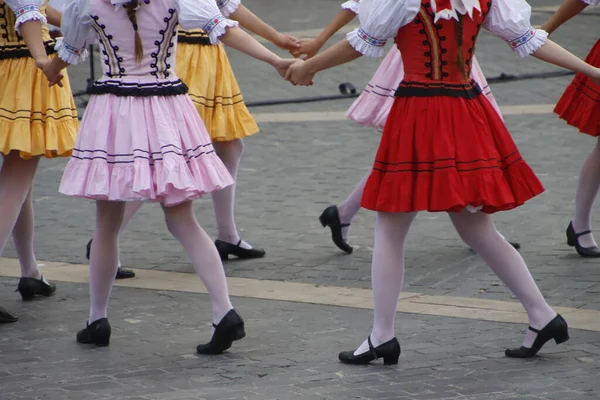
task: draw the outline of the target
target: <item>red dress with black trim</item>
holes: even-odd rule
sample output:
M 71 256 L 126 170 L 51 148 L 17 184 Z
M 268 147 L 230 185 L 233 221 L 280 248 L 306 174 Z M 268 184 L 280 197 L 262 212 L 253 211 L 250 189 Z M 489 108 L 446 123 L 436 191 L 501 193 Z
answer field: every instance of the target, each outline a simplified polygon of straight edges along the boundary
M 588 77 L 579 72 L 565 91 L 555 108 L 554 112 L 558 114 L 561 119 L 565 120 L 568 124 L 578 128 L 580 132 L 596 137 L 600 135 L 600 86 L 596 84 Z M 600 67 L 600 40 L 598 40 L 586 59 L 587 63 L 596 67 Z
M 482 2 L 482 12 L 474 10 L 473 18 L 464 15 L 462 29 L 456 20 L 441 19 L 436 23 L 428 0 L 424 0 L 415 20 L 399 30 L 396 41 L 402 56 L 405 72 L 404 80 L 396 91 L 396 98 L 384 129 L 372 171 L 363 194 L 362 207 L 381 212 L 445 211 L 459 212 L 465 209 L 490 213 L 515 208 L 544 191 L 542 184 L 522 157 L 502 120 L 483 94 L 480 87 L 469 76 L 476 38 L 491 4 Z M 462 39 L 462 51 L 467 71 L 463 71 L 459 62 L 459 34 Z

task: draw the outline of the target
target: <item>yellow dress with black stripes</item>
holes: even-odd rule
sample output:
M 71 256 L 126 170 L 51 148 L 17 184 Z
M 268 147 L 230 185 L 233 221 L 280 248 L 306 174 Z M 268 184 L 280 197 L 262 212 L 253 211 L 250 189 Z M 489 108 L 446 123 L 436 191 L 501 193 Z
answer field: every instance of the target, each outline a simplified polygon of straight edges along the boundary
M 216 45 L 211 45 L 207 35 L 201 30 L 184 31 L 180 30 L 178 34 L 178 44 L 176 64 L 176 74 L 188 86 L 189 94 L 213 141 L 230 141 L 252 135 L 260 130 L 244 103 L 243 97 L 222 44 Z
M 22 38 L 15 30 L 15 15 L 4 1 L 0 0 L 0 153 L 7 154 L 12 151 L 19 151 L 21 157 L 25 159 L 35 156 L 44 156 L 50 158 L 60 156 L 71 156 L 79 126 L 76 109 L 67 75 L 63 80 L 63 87 L 48 87 L 48 82 L 44 75 L 36 66 Z M 54 42 L 49 35 L 48 26 L 43 24 L 43 38 L 48 54 L 54 53 Z M 39 10 L 45 15 L 47 0 Z

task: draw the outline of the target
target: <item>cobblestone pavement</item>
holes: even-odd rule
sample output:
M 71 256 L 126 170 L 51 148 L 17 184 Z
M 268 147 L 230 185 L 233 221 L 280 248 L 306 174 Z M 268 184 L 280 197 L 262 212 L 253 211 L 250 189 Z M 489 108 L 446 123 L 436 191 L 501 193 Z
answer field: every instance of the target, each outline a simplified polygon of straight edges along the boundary
M 74 333 L 84 321 L 88 300 L 85 285 L 60 284 L 60 294 L 48 301 L 22 304 L 15 300 L 13 279 L 0 277 L 0 303 L 21 314 L 21 323 L 0 327 L 0 399 L 123 399 L 331 399 L 562 399 L 597 398 L 598 332 L 574 331 L 570 342 L 559 348 L 551 347 L 544 358 L 526 362 L 504 359 L 502 347 L 518 343 L 523 326 L 431 316 L 400 315 L 397 330 L 405 351 L 399 368 L 349 368 L 336 363 L 336 351 L 354 346 L 368 333 L 370 311 L 282 302 L 238 299 L 249 325 L 249 338 L 228 355 L 209 360 L 193 355 L 194 346 L 205 338 L 208 326 L 198 324 L 209 316 L 205 296 L 117 288 L 112 313 L 116 330 L 114 344 L 107 350 L 83 350 L 74 344 Z M 342 200 L 370 167 L 380 134 L 346 121 L 313 122 L 261 124 L 261 133 L 248 139 L 241 168 L 237 204 L 238 225 L 245 240 L 268 251 L 264 260 L 226 263 L 227 276 L 299 282 L 369 289 L 374 213 L 361 212 L 353 223 L 349 239 L 357 248 L 352 256 L 340 254 L 316 219 L 324 207 Z M 578 169 L 594 143 L 550 114 L 508 115 L 505 120 L 521 151 L 546 186 L 546 192 L 519 209 L 495 216 L 499 229 L 509 238 L 523 243 L 522 253 L 551 305 L 600 310 L 600 274 L 597 261 L 580 259 L 565 243 L 564 231 L 571 216 Z M 460 242 L 445 214 L 421 214 L 413 226 L 407 245 L 406 290 L 425 294 L 511 300 L 511 295 L 488 270 L 481 259 Z M 39 169 L 35 193 L 38 255 L 40 259 L 84 264 L 84 246 L 93 232 L 94 203 L 60 196 L 57 189 L 66 160 L 44 160 Z M 360 90 L 368 80 L 380 61 L 365 58 L 323 74 L 312 88 L 297 88 L 277 79 L 271 68 L 232 50 L 228 52 L 248 102 L 337 94 L 338 83 L 351 82 Z M 145 205 L 122 240 L 122 263 L 138 268 L 192 273 L 185 256 L 167 233 L 158 205 Z M 337 11 L 337 0 L 278 1 L 248 0 L 247 5 L 268 22 L 285 31 L 312 30 L 324 26 Z M 502 106 L 555 104 L 571 76 L 492 84 L 493 93 Z M 554 72 L 558 69 L 533 59 L 517 61 L 504 43 L 484 32 L 476 52 L 486 76 Z M 583 58 L 597 39 L 600 8 L 564 26 L 552 38 Z M 344 111 L 353 100 L 345 100 L 251 108 L 256 113 Z M 209 196 L 195 203 L 198 218 L 210 234 L 216 234 L 211 202 Z M 550 15 L 547 2 L 534 0 L 533 23 L 540 24 Z M 75 91 L 85 88 L 86 64 L 70 70 Z M 16 257 L 11 244 L 1 256 Z M 194 302 L 198 307 L 179 307 Z

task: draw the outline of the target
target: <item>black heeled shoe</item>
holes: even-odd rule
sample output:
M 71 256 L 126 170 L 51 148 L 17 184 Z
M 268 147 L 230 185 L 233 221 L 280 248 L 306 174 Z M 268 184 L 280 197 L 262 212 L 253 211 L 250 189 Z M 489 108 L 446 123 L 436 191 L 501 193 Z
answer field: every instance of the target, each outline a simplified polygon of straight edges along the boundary
M 246 335 L 244 322 L 241 316 L 232 308 L 223 318 L 218 325 L 213 324 L 215 330 L 209 343 L 203 344 L 197 346 L 197 353 L 207 355 L 217 355 L 222 353 L 231 347 L 233 342 L 244 338 Z
M 12 323 L 18 321 L 18 316 L 11 314 L 6 310 L 2 307 L 0 307 L 0 324 L 7 323 Z
M 266 253 L 265 250 L 252 248 L 253 249 L 245 249 L 239 246 L 242 242 L 241 238 L 236 245 L 226 242 L 219 240 L 215 240 L 215 245 L 219 253 L 220 257 L 222 261 L 228 260 L 230 254 L 240 259 L 255 259 L 264 257 Z
M 590 258 L 596 258 L 600 257 L 600 249 L 598 246 L 588 247 L 582 247 L 579 243 L 579 237 L 592 233 L 589 230 L 584 232 L 576 233 L 573 227 L 572 221 L 571 221 L 566 231 L 567 241 L 568 246 L 575 247 L 578 254 L 583 257 Z
M 33 300 L 36 295 L 46 296 L 46 297 L 50 296 L 54 294 L 56 290 L 56 285 L 52 283 L 45 280 L 42 275 L 41 279 L 38 279 L 26 277 L 21 277 L 18 284 L 16 291 L 20 293 L 23 301 L 29 301 Z
M 116 274 L 115 279 L 125 279 L 134 278 L 136 275 L 134 271 L 130 269 L 119 267 L 117 270 Z M 86 257 L 89 261 L 90 258 L 91 252 L 91 247 L 93 240 L 94 239 L 90 239 L 90 240 L 86 246 Z
M 528 329 L 538 334 L 531 348 L 529 348 L 522 346 L 519 348 L 505 350 L 505 356 L 513 358 L 530 358 L 536 355 L 543 346 L 549 341 L 553 339 L 555 340 L 556 344 L 561 344 L 569 340 L 568 326 L 563 317 L 559 314 L 541 330 L 534 329 L 530 326 Z
M 319 219 L 323 227 L 330 227 L 332 240 L 337 247 L 341 250 L 350 255 L 353 251 L 353 247 L 343 238 L 342 232 L 342 228 L 350 226 L 350 224 L 342 224 L 339 215 L 339 211 L 337 206 L 333 205 L 326 208 L 320 216 Z
M 372 344 L 370 336 L 368 337 L 369 351 L 358 355 L 354 355 L 354 351 L 347 351 L 339 353 L 339 359 L 343 364 L 364 365 L 368 364 L 373 361 L 383 357 L 384 365 L 397 365 L 399 357 L 401 353 L 401 347 L 396 337 L 387 342 L 382 344 L 375 348 Z
M 108 346 L 110 342 L 111 330 L 111 326 L 107 318 L 102 318 L 95 321 L 91 324 L 87 323 L 86 328 L 82 330 L 77 333 L 77 342 L 83 344 L 92 344 L 99 347 L 104 347 Z

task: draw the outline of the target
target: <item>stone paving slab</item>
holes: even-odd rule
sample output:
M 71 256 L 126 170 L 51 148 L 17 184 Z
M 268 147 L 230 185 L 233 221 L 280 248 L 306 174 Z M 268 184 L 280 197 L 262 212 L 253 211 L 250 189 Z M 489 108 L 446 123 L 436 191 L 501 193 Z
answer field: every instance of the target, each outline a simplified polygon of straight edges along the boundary
M 87 316 L 88 298 L 86 285 L 62 283 L 55 297 L 23 304 L 10 289 L 16 285 L 15 279 L 1 278 L 0 283 L 0 304 L 20 314 L 19 323 L 0 326 L 0 400 L 125 399 L 147 400 L 190 399 L 250 399 L 254 400 L 287 399 L 448 399 L 498 400 L 503 399 L 577 399 L 597 397 L 597 375 L 600 371 L 600 343 L 597 333 L 572 330 L 570 341 L 561 346 L 549 345 L 540 357 L 525 361 L 504 358 L 503 349 L 518 343 L 525 325 L 399 314 L 397 320 L 397 334 L 404 348 L 398 367 L 368 366 L 347 366 L 337 362 L 337 352 L 357 345 L 369 331 L 372 312 L 365 310 L 235 298 L 234 302 L 246 320 L 248 336 L 223 356 L 205 357 L 194 355 L 195 346 L 208 337 L 210 310 L 206 296 L 173 292 L 114 288 L 110 316 L 113 326 L 112 344 L 106 349 L 93 349 L 75 344 L 74 333 L 82 327 Z

